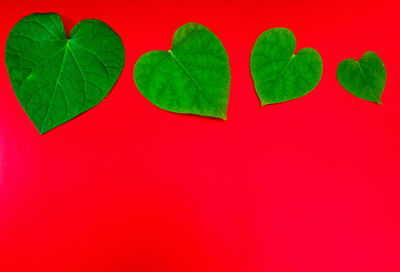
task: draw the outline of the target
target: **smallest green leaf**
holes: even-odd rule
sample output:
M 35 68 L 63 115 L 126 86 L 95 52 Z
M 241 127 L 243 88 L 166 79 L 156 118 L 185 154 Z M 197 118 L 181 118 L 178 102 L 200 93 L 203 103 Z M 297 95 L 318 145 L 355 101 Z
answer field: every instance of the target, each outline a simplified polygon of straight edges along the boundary
M 337 78 L 342 87 L 355 96 L 365 100 L 381 104 L 381 100 L 380 98 L 385 86 L 386 80 L 386 70 L 383 62 L 377 54 L 371 51 L 367 51 L 358 61 L 352 58 L 343 60 L 339 65 L 337 71 Z

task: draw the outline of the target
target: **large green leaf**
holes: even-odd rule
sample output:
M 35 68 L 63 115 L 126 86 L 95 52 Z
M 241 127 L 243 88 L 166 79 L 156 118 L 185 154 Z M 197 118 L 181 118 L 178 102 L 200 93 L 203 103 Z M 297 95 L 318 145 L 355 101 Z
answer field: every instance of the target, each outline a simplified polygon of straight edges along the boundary
M 7 68 L 15 94 L 26 112 L 41 134 L 42 134 L 67 121 L 98 104 L 109 92 L 118 78 L 123 68 L 125 55 L 121 39 L 111 28 L 101 21 L 90 19 L 79 22 L 72 30 L 68 39 L 67 37 L 60 16 L 53 13 L 47 14 L 32 14 L 20 20 L 12 29 L 7 40 L 5 56 Z
M 250 66 L 255 88 L 262 105 L 277 103 L 282 102 L 301 97 L 313 90 L 318 84 L 322 74 L 322 61 L 318 52 L 311 48 L 303 48 L 295 55 L 296 40 L 294 35 L 290 30 L 283 28 L 273 28 L 261 34 L 254 45 L 251 55 Z
M 359 61 L 350 58 L 342 61 L 339 65 L 337 71 L 337 78 L 341 85 L 348 91 L 355 96 L 363 99 L 381 104 L 380 98 L 385 86 L 386 78 L 386 70 L 383 62 L 377 54 L 371 51 L 368 51 L 363 55 Z
M 141 56 L 134 67 L 134 79 L 138 89 L 150 102 L 162 109 L 179 113 L 187 113 L 226 119 L 226 111 L 229 98 L 230 78 L 230 70 L 228 56 L 220 40 L 209 29 L 199 24 L 189 23 L 180 27 L 175 33 L 170 51 L 151 51 Z

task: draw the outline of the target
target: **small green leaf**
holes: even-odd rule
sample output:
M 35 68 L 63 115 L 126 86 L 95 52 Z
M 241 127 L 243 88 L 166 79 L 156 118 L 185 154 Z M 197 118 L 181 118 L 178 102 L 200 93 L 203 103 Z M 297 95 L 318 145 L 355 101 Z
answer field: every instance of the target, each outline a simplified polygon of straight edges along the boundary
M 117 80 L 123 68 L 125 55 L 121 38 L 108 26 L 99 20 L 89 19 L 79 22 L 72 30 L 68 39 L 60 17 L 60 15 L 52 13 L 46 14 L 33 14 L 23 18 L 15 25 L 8 36 L 5 53 L 5 59 L 8 71 L 14 91 L 20 103 L 41 134 L 46 132 L 64 123 L 98 104 L 109 92 Z
M 151 51 L 141 56 L 134 67 L 134 80 L 139 91 L 153 104 L 162 109 L 179 113 L 186 113 L 221 118 L 226 120 L 226 112 L 229 98 L 230 78 L 230 70 L 228 56 L 218 37 L 205 27 L 199 24 L 189 23 L 182 26 L 175 32 L 171 49 L 167 51 Z
M 273 28 L 261 34 L 254 45 L 251 55 L 250 66 L 255 88 L 262 105 L 278 103 L 301 97 L 313 90 L 319 83 L 322 73 L 322 61 L 318 52 L 311 48 L 303 48 L 295 55 L 296 40 L 294 35 L 290 30 L 283 28 Z
M 380 98 L 385 86 L 386 78 L 386 70 L 383 62 L 377 54 L 371 51 L 367 51 L 358 61 L 352 58 L 343 60 L 339 65 L 337 69 L 337 78 L 342 87 L 355 96 L 365 100 L 381 104 Z

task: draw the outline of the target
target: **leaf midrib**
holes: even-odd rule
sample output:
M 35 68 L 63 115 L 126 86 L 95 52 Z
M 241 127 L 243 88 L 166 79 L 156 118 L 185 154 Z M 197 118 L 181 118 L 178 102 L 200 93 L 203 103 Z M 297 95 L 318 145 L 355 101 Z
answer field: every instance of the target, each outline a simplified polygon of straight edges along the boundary
M 367 83 L 368 90 L 369 90 L 372 95 L 376 100 L 377 103 L 380 103 L 380 98 L 375 94 L 370 85 L 368 78 L 365 73 L 361 67 L 360 63 L 358 61 L 356 62 L 359 69 L 364 78 L 364 79 Z
M 215 107 L 220 114 L 222 114 L 223 118 L 226 119 L 226 113 L 225 113 L 208 97 L 206 93 L 195 80 L 183 65 L 175 55 L 172 51 L 172 49 L 171 49 L 168 51 L 172 57 L 178 64 L 183 70 L 191 80 L 195 86 L 209 102 L 211 104 Z
M 273 91 L 275 90 L 276 86 L 275 82 L 285 73 L 289 66 L 291 62 L 295 60 L 296 55 L 294 53 L 290 58 L 288 62 L 276 78 L 270 81 L 273 81 L 273 85 L 272 90 Z M 264 105 L 268 104 L 268 102 L 264 104 Z M 271 103 L 276 103 L 274 102 L 273 102 Z
M 59 83 L 59 79 L 65 63 L 65 61 L 69 47 L 69 40 L 67 40 L 67 42 L 65 46 L 64 47 L 64 53 L 60 68 L 57 75 L 56 80 L 54 85 L 49 103 L 46 111 L 45 118 L 42 124 L 42 126 L 40 130 L 40 133 L 44 133 L 44 129 L 48 119 L 51 106 L 53 102 L 55 96 L 55 92 L 56 88 Z

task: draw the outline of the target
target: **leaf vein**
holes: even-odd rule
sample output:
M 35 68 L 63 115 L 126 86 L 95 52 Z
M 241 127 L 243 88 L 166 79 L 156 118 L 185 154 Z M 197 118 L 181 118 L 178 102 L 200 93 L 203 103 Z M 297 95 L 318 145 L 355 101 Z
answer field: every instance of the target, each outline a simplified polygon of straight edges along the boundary
M 172 50 L 169 50 L 169 53 L 178 64 L 188 76 L 197 89 L 199 90 L 209 103 L 213 105 L 217 110 L 217 111 L 221 113 L 224 118 L 226 118 L 226 113 L 223 112 L 207 95 L 204 91 L 195 80 L 183 65 L 177 58 L 173 53 Z

